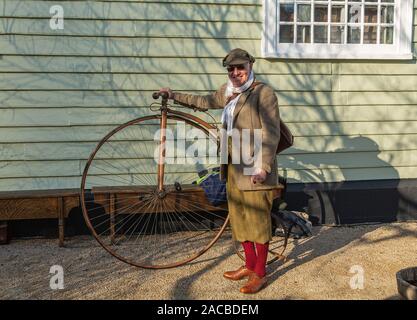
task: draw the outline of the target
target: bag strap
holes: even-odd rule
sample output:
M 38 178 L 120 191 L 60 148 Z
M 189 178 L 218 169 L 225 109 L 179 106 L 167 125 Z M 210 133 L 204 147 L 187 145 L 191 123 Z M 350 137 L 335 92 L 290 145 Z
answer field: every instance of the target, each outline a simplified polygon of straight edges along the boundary
M 257 85 L 264 84 L 263 82 L 258 81 L 254 81 L 251 86 L 250 88 L 253 88 L 257 86 Z
M 234 93 L 226 99 L 226 105 L 228 105 L 230 101 L 236 98 L 240 93 Z

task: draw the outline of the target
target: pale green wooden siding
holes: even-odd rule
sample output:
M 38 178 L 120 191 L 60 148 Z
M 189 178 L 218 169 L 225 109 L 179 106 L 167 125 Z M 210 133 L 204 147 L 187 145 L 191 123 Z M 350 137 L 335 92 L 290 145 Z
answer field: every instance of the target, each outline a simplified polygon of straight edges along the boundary
M 0 5 L 0 190 L 40 189 L 78 187 L 86 159 L 100 137 L 118 124 L 148 113 L 147 105 L 152 102 L 150 94 L 162 86 L 170 86 L 174 89 L 202 94 L 215 89 L 226 80 L 220 59 L 233 47 L 244 47 L 258 57 L 255 68 L 259 78 L 272 84 L 279 98 L 281 115 L 296 136 L 296 145 L 279 157 L 281 174 L 287 174 L 291 182 L 333 181 L 375 179 L 417 178 L 417 61 L 378 61 L 294 60 L 284 61 L 259 59 L 262 24 L 262 0 L 239 0 L 115 1 L 38 1 L 2 0 Z M 64 30 L 51 30 L 49 26 L 49 8 L 56 4 L 63 6 L 65 15 Z M 417 53 L 417 1 L 415 1 L 413 48 Z M 221 113 L 212 112 L 218 121 Z

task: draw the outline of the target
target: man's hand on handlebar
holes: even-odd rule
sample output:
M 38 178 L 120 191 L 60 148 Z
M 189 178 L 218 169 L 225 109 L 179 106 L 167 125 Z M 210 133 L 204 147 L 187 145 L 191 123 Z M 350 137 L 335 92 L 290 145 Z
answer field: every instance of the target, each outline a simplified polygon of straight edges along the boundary
M 169 88 L 162 88 L 158 91 L 160 92 L 154 92 L 153 95 L 152 95 L 154 99 L 159 99 L 157 98 L 161 97 L 164 99 L 174 99 L 174 92 Z M 199 108 L 195 107 L 197 106 L 178 103 L 184 106 L 192 109 L 195 111 L 206 111 L 209 109 L 205 108 Z
M 159 94 L 165 93 L 164 92 L 168 94 L 168 99 L 172 99 L 174 98 L 174 94 L 173 91 L 169 88 L 162 88 L 159 90 Z

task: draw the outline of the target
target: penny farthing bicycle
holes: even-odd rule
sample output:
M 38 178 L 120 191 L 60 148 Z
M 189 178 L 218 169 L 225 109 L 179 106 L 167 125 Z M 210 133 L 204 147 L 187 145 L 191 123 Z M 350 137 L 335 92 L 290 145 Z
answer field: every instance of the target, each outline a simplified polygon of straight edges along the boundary
M 219 165 L 219 131 L 212 116 L 207 113 L 213 120 L 213 124 L 187 113 L 172 109 L 168 103 L 166 94 L 154 93 L 152 97 L 163 101 L 151 104 L 150 109 L 154 114 L 138 118 L 116 127 L 101 140 L 91 154 L 84 168 L 81 185 L 81 205 L 85 221 L 92 234 L 102 247 L 115 257 L 133 266 L 155 269 L 170 268 L 182 265 L 195 259 L 212 247 L 228 227 L 228 219 L 227 204 L 222 206 L 213 206 L 207 200 L 204 194 L 204 190 L 195 183 L 200 173 Z M 274 237 L 270 245 L 269 263 L 281 258 L 286 246 L 289 232 L 282 224 L 274 228 Z M 194 161 L 202 149 L 206 152 L 203 161 Z M 239 246 L 235 246 L 239 256 L 244 259 Z

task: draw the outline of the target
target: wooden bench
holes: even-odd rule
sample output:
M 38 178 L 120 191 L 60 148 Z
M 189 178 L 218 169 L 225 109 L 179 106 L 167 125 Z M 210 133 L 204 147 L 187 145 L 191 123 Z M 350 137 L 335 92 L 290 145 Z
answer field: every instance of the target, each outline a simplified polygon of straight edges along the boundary
M 13 220 L 36 219 L 58 219 L 59 246 L 64 246 L 65 226 L 65 220 L 68 216 L 70 211 L 74 208 L 80 206 L 79 189 L 58 189 L 54 190 L 41 190 L 19 191 L 14 191 L 0 192 L 0 222 L 3 222 L 2 232 L 7 232 L 7 221 Z
M 7 221 L 15 220 L 34 219 L 58 219 L 59 246 L 64 246 L 65 228 L 65 220 L 73 208 L 80 207 L 80 189 L 57 189 L 55 190 L 43 190 L 21 191 L 0 192 L 0 231 L 3 235 L 0 238 L 4 238 L 4 231 L 7 232 Z M 92 190 L 94 197 L 94 203 L 101 205 L 110 217 L 112 236 L 114 236 L 114 217 L 117 213 L 118 205 L 118 201 L 125 201 L 131 197 L 131 193 L 140 194 L 143 188 L 134 188 L 103 187 Z M 197 203 L 202 210 L 215 210 L 216 208 L 209 203 L 200 187 L 192 186 L 183 188 L 183 192 L 189 193 L 190 198 Z M 275 190 L 275 197 L 280 197 L 283 189 L 283 185 Z M 180 197 L 175 200 L 184 209 L 186 205 Z M 216 209 L 227 209 L 227 204 Z M 176 198 L 175 191 L 171 196 Z
M 104 209 L 105 213 L 109 215 L 111 241 L 114 242 L 115 236 L 115 217 L 118 213 L 120 204 L 125 208 L 123 213 L 135 213 L 139 203 L 141 194 L 149 193 L 149 188 L 139 187 L 96 187 L 92 189 L 92 194 L 94 197 L 94 203 L 101 205 Z M 194 185 L 182 185 L 181 196 L 180 196 L 174 192 L 168 194 L 167 197 L 169 197 L 177 210 L 181 210 L 192 211 L 196 210 L 195 205 L 190 206 L 190 201 L 193 203 L 198 203 L 198 208 L 203 211 L 227 210 L 227 203 L 217 206 L 213 206 L 206 197 L 204 191 L 201 187 Z M 281 184 L 279 188 L 274 189 L 274 198 L 280 198 L 285 187 Z M 147 207 L 143 209 L 143 213 L 152 213 L 156 211 L 156 207 Z M 183 198 L 186 193 L 187 195 L 186 199 Z M 172 207 L 168 209 L 172 212 Z

